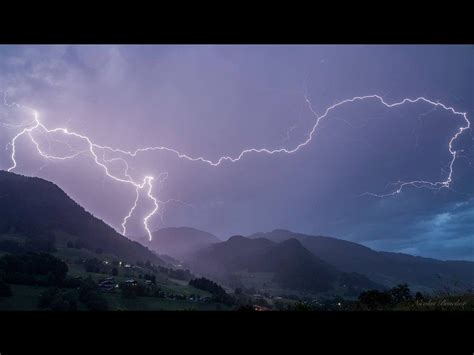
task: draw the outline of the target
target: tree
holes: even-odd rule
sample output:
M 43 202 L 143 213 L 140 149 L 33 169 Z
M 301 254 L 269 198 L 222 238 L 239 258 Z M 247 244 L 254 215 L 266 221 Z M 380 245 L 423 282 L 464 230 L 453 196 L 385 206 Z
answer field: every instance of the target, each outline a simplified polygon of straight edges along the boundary
M 366 307 L 371 310 L 382 308 L 391 307 L 392 299 L 391 293 L 387 292 L 381 292 L 377 290 L 369 290 L 361 293 L 358 298 L 359 302 L 362 306 Z
M 76 311 L 78 308 L 78 294 L 77 290 L 66 290 L 68 291 L 63 291 L 62 297 L 69 305 L 69 310 L 72 311 Z
M 227 294 L 225 290 L 219 285 L 210 280 L 203 277 L 201 278 L 193 279 L 189 281 L 189 285 L 199 289 L 204 290 L 210 292 L 213 296 L 214 301 L 223 303 L 227 305 L 231 305 L 235 303 L 235 299 L 231 296 Z
M 99 259 L 95 258 L 88 258 L 84 263 L 84 267 L 87 273 L 88 272 L 100 273 L 102 265 L 102 263 Z
M 95 292 L 90 294 L 86 304 L 90 311 L 103 311 L 108 310 L 108 305 L 107 301 L 103 296 L 103 295 L 99 293 L 97 291 Z
M 97 284 L 89 277 L 83 281 L 79 289 L 79 300 L 85 304 L 89 308 L 87 309 L 95 311 L 108 310 L 108 305 L 107 300 L 103 296 L 103 295 L 98 292 L 97 288 Z
M 421 301 L 425 300 L 425 298 L 421 292 L 416 292 L 415 296 L 415 300 L 417 301 Z
M 50 306 L 54 299 L 58 297 L 60 290 L 56 287 L 50 287 L 42 293 L 40 294 L 38 306 L 40 308 L 46 308 Z
M 82 281 L 82 282 L 79 288 L 79 299 L 81 302 L 85 302 L 89 293 L 93 292 L 97 290 L 97 284 L 93 281 L 91 277 L 89 275 L 89 277 Z
M 64 280 L 68 271 L 67 265 L 61 260 L 49 254 L 43 253 L 28 253 L 26 254 L 16 254 L 6 255 L 0 258 L 0 271 L 4 272 L 6 282 L 17 284 L 29 284 L 52 285 L 60 285 Z
M 53 288 L 49 288 L 41 294 L 39 300 L 38 307 L 42 309 L 49 309 L 55 311 L 73 311 L 77 310 L 77 293 L 75 290 L 63 291 L 56 287 L 51 287 Z
M 77 289 L 80 287 L 83 281 L 81 277 L 66 277 L 62 285 L 62 286 L 66 288 Z
M 412 298 L 410 291 L 410 290 L 407 284 L 401 284 L 392 288 L 390 291 L 392 297 L 393 303 L 397 304 L 411 300 Z

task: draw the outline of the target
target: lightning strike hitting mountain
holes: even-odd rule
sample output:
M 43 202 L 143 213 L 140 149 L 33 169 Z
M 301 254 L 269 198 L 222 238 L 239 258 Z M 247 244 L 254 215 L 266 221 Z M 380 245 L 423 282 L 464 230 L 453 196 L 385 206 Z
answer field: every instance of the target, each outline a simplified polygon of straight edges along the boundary
M 12 171 L 17 167 L 16 154 L 16 145 L 21 137 L 26 136 L 32 142 L 40 156 L 48 160 L 64 161 L 86 154 L 90 155 L 96 165 L 103 170 L 108 177 L 117 182 L 130 185 L 135 189 L 136 195 L 134 202 L 121 224 L 123 235 L 127 233 L 126 224 L 136 209 L 141 191 L 145 193 L 146 197 L 153 203 L 153 207 L 143 219 L 143 225 L 150 240 L 152 236 L 149 226 L 149 220 L 160 211 L 160 206 L 171 201 L 181 201 L 172 199 L 164 202 L 157 199 L 154 193 L 154 177 L 150 175 L 145 175 L 141 181 L 135 181 L 129 173 L 129 166 L 126 157 L 132 158 L 141 153 L 157 151 L 165 151 L 174 154 L 177 158 L 206 164 L 212 167 L 220 167 L 224 162 L 235 163 L 250 153 L 262 153 L 270 155 L 283 154 L 294 154 L 311 142 L 322 120 L 329 116 L 332 111 L 341 106 L 359 101 L 374 101 L 388 108 L 392 108 L 407 104 L 425 103 L 435 108 L 440 108 L 456 116 L 462 116 L 464 123 L 449 140 L 448 149 L 451 156 L 446 178 L 442 181 L 428 181 L 424 180 L 402 181 L 395 183 L 396 189 L 390 192 L 382 194 L 367 192 L 362 194 L 377 197 L 384 197 L 391 196 L 401 193 L 407 187 L 435 189 L 448 188 L 453 180 L 454 165 L 460 151 L 455 150 L 453 144 L 464 131 L 470 129 L 470 122 L 465 112 L 460 112 L 438 101 L 433 101 L 424 97 L 419 97 L 415 99 L 405 98 L 399 102 L 388 103 L 379 95 L 358 96 L 340 101 L 327 108 L 321 115 L 317 114 L 305 93 L 304 97 L 309 109 L 316 119 L 305 140 L 301 142 L 291 149 L 283 148 L 272 149 L 264 148 L 251 148 L 245 149 L 235 156 L 222 156 L 215 160 L 208 159 L 202 156 L 194 156 L 183 153 L 175 149 L 163 146 L 145 147 L 131 151 L 100 145 L 91 141 L 89 137 L 69 130 L 64 127 L 48 128 L 42 123 L 36 110 L 14 103 L 8 103 L 5 92 L 4 99 L 4 104 L 9 107 L 24 108 L 33 114 L 33 121 L 28 124 L 10 125 L 2 124 L 8 128 L 24 128 L 7 144 L 7 148 L 11 149 L 11 158 L 12 164 L 7 171 Z M 68 146 L 70 154 L 54 155 L 47 153 L 35 137 L 36 134 L 43 134 L 51 140 L 50 135 L 61 134 L 69 138 L 77 139 L 85 144 L 84 149 L 78 150 L 74 148 L 65 141 L 53 139 Z M 110 164 L 120 161 L 123 165 L 123 176 L 110 172 Z M 157 181 L 162 184 L 169 174 L 164 172 L 157 177 Z M 105 152 L 121 155 L 110 159 L 105 159 Z

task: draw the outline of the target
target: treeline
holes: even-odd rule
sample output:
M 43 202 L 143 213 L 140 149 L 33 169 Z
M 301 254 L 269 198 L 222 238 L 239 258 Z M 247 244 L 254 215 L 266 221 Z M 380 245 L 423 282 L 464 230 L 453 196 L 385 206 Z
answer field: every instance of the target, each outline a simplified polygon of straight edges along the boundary
M 53 253 L 57 251 L 55 247 L 55 237 L 53 233 L 45 232 L 37 234 L 26 234 L 24 241 L 22 243 L 12 240 L 0 240 L 0 251 L 16 254 L 31 252 L 44 253 Z
M 61 286 L 65 280 L 68 270 L 67 265 L 59 259 L 49 254 L 43 253 L 33 253 L 29 252 L 24 254 L 9 254 L 0 258 L 0 278 L 6 282 L 12 284 L 36 285 L 43 286 Z
M 75 311 L 79 309 L 80 302 L 84 305 L 85 309 L 93 311 L 104 311 L 109 309 L 108 304 L 106 299 L 100 292 L 96 283 L 90 278 L 83 279 L 81 278 L 77 278 L 65 285 L 67 287 L 62 289 L 55 287 L 51 287 L 44 291 L 40 296 L 38 307 L 41 309 L 46 309 L 58 311 Z
M 212 294 L 212 300 L 216 302 L 220 302 L 227 305 L 231 305 L 235 304 L 235 299 L 226 292 L 221 286 L 214 282 L 203 277 L 199 278 L 193 279 L 189 281 L 189 285 L 194 287 L 198 289 L 206 291 Z
M 30 252 L 22 254 L 13 254 L 5 255 L 0 258 L 0 297 L 12 297 L 11 285 L 30 285 L 48 287 L 40 296 L 38 306 L 40 309 L 44 309 L 68 311 L 77 310 L 81 302 L 87 310 L 108 310 L 107 301 L 100 292 L 96 283 L 90 278 L 85 279 L 67 276 L 68 268 L 66 264 L 61 260 L 49 254 L 43 253 L 33 253 Z
M 158 265 L 154 265 L 147 261 L 145 262 L 137 262 L 137 266 L 144 268 L 156 273 L 159 272 L 165 274 L 167 277 L 179 280 L 189 281 L 195 277 L 188 269 L 173 269 Z
M 365 291 L 360 294 L 358 298 L 358 302 L 354 304 L 355 307 L 364 310 L 376 310 L 381 309 L 383 310 L 392 308 L 400 304 L 410 301 L 414 299 L 420 301 L 424 300 L 425 298 L 419 291 L 413 297 L 407 284 L 401 284 L 393 288 L 385 291 L 371 290 Z
M 289 306 L 280 307 L 279 310 L 300 311 L 381 311 L 446 310 L 470 311 L 474 310 L 474 295 L 472 291 L 461 294 L 451 294 L 448 292 L 428 295 L 417 292 L 413 294 L 407 284 L 401 284 L 397 286 L 383 291 L 377 290 L 368 290 L 360 293 L 357 300 L 346 300 L 341 297 L 335 297 L 314 302 L 309 302 L 299 301 Z
M 188 269 L 175 269 L 158 266 L 157 269 L 161 272 L 165 274 L 170 278 L 187 281 L 191 280 L 194 276 Z

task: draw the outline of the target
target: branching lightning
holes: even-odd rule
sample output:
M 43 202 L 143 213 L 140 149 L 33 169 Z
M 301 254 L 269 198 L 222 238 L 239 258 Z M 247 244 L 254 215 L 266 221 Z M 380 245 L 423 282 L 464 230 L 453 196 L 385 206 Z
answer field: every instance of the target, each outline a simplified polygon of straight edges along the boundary
M 129 165 L 125 157 L 134 158 L 140 153 L 156 151 L 164 151 L 174 154 L 180 159 L 184 159 L 193 162 L 200 162 L 216 168 L 225 162 L 234 163 L 239 161 L 245 156 L 251 153 L 263 153 L 271 155 L 282 153 L 287 154 L 294 154 L 311 142 L 320 124 L 332 111 L 341 106 L 359 101 L 374 100 L 388 108 L 392 108 L 406 104 L 415 104 L 421 102 L 431 105 L 433 109 L 441 108 L 457 116 L 461 116 L 465 122 L 449 140 L 448 149 L 451 156 L 447 173 L 446 179 L 442 181 L 427 181 L 423 180 L 405 181 L 399 181 L 393 185 L 397 188 L 389 193 L 381 194 L 367 192 L 362 194 L 377 197 L 384 197 L 393 196 L 402 192 L 404 188 L 409 187 L 435 189 L 448 188 L 452 182 L 454 165 L 459 152 L 453 148 L 453 144 L 464 131 L 470 129 L 470 123 L 465 112 L 460 112 L 438 101 L 433 101 L 423 97 L 419 97 L 415 99 L 405 98 L 401 101 L 393 103 L 388 103 L 379 95 L 358 96 L 340 101 L 327 108 L 322 115 L 318 115 L 314 109 L 306 93 L 304 97 L 309 109 L 316 119 L 306 139 L 298 144 L 291 150 L 283 147 L 275 149 L 263 148 L 251 148 L 245 149 L 235 156 L 222 156 L 214 160 L 199 156 L 190 156 L 170 147 L 160 146 L 139 148 L 133 151 L 128 151 L 117 148 L 96 144 L 88 137 L 75 132 L 70 132 L 67 128 L 61 127 L 50 129 L 40 122 L 38 111 L 27 108 L 33 115 L 33 122 L 27 125 L 23 124 L 18 128 L 25 127 L 19 133 L 14 136 L 7 146 L 11 146 L 11 158 L 12 164 L 7 171 L 12 171 L 17 167 L 16 154 L 16 143 L 23 136 L 27 136 L 34 145 L 40 156 L 46 159 L 59 161 L 71 159 L 83 154 L 89 154 L 96 165 L 102 169 L 108 177 L 117 182 L 132 185 L 136 193 L 134 202 L 128 213 L 122 220 L 122 232 L 125 236 L 127 232 L 126 226 L 129 219 L 137 207 L 140 191 L 145 190 L 146 196 L 153 204 L 153 208 L 143 219 L 143 225 L 151 241 L 152 237 L 148 222 L 160 209 L 160 205 L 172 201 L 182 202 L 174 199 L 163 202 L 159 200 L 154 196 L 154 176 L 146 175 L 141 182 L 135 181 L 129 173 Z M 78 150 L 69 147 L 73 154 L 58 156 L 46 153 L 35 138 L 35 133 L 49 135 L 55 133 L 60 133 L 68 137 L 73 137 L 82 141 L 86 144 L 86 149 Z M 111 172 L 108 165 L 117 161 L 123 163 L 124 169 L 122 177 Z M 105 152 L 119 154 L 124 157 L 118 157 L 105 159 Z M 161 173 L 157 179 L 160 184 L 168 177 L 168 173 Z M 10 107 L 25 107 L 15 103 L 7 103 L 5 94 L 3 103 Z M 102 151 L 102 158 L 97 154 Z

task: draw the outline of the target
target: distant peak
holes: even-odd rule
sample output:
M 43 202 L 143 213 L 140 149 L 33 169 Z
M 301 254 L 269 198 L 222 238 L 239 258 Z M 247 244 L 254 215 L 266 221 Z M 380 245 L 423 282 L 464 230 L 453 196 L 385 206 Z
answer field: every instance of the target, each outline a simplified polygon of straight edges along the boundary
M 233 242 L 245 240 L 249 240 L 249 239 L 241 235 L 235 235 L 231 237 L 228 240 L 228 242 Z
M 293 234 L 295 233 L 285 229 L 275 229 L 270 233 L 282 233 L 289 234 Z

